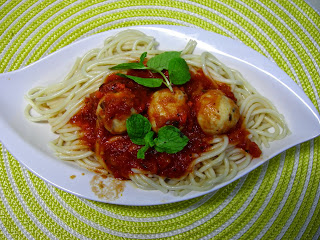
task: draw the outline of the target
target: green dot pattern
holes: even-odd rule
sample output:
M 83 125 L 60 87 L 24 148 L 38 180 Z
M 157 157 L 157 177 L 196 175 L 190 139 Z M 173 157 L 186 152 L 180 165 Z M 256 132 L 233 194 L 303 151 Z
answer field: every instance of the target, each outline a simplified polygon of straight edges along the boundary
M 181 202 L 155 206 L 120 206 L 82 199 L 54 187 L 40 179 L 26 169 L 0 144 L 0 239 L 176 239 L 320 239 L 320 234 L 320 137 L 288 149 L 242 178 L 213 193 L 193 199 Z M 79 39 L 98 33 L 122 27 L 157 24 L 199 27 L 240 41 L 273 61 L 291 77 L 304 91 L 319 111 L 320 104 L 320 15 L 303 0 L 259 0 L 255 1 L 235 0 L 117 0 L 101 1 L 48 0 L 40 1 L 32 0 L 14 1 L 0 1 L 0 73 L 16 70 L 36 61 Z

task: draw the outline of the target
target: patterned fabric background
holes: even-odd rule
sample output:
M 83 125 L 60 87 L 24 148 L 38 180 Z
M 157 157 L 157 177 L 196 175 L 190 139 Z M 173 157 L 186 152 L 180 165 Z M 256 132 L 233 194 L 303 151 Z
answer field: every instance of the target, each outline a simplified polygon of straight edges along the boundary
M 0 173 L 0 239 L 150 239 L 154 238 L 179 239 L 314 239 L 320 238 L 320 159 L 319 152 L 320 146 L 319 137 L 288 150 L 239 180 L 215 192 L 202 197 L 182 202 L 158 206 L 136 207 L 111 205 L 79 198 L 55 188 L 40 179 L 21 166 L 1 144 Z M 99 32 L 121 27 L 152 24 L 163 24 L 180 25 L 201 28 L 239 40 L 278 64 L 306 93 L 318 110 L 320 105 L 319 97 L 320 59 L 320 17 L 308 4 L 301 0 L 263 0 L 259 1 L 223 0 L 176 0 L 120 0 L 98 1 L 46 1 L 27 0 L 25 1 L 0 1 L 0 72 L 6 72 L 21 68 L 77 40 Z

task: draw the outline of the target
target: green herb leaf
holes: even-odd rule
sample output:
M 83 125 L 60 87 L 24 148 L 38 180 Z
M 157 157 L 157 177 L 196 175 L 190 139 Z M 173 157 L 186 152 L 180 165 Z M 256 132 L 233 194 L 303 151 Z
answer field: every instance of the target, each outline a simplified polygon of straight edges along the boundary
M 176 85 L 181 85 L 187 82 L 191 79 L 191 75 L 189 71 L 189 68 L 186 62 L 183 58 L 175 58 L 171 59 L 168 66 L 169 78 L 172 83 Z
M 147 55 L 147 52 L 145 52 L 141 54 L 140 59 L 140 64 L 143 64 L 143 62 L 145 59 Z
M 131 79 L 141 85 L 148 87 L 160 87 L 162 85 L 163 81 L 163 79 L 157 78 L 144 78 L 128 75 L 123 74 L 119 73 L 117 75 Z
M 140 149 L 139 150 L 137 154 L 137 158 L 140 159 L 145 159 L 145 154 L 146 152 L 149 148 L 154 146 L 154 138 L 153 140 L 154 133 L 153 131 L 149 131 L 145 136 L 144 138 L 145 142 L 145 146 L 144 146 Z
M 188 66 L 185 60 L 180 57 L 181 52 L 173 51 L 167 51 L 169 52 L 164 52 L 149 59 L 145 67 L 143 63 L 147 55 L 147 51 L 141 54 L 139 63 L 122 63 L 110 68 L 110 69 L 115 70 L 138 69 L 136 70 L 150 70 L 159 73 L 164 79 L 156 78 L 143 78 L 129 75 L 119 74 L 117 75 L 129 78 L 133 80 L 139 84 L 148 87 L 160 87 L 164 83 L 172 92 L 172 83 L 176 85 L 181 85 L 189 81 L 191 77 Z M 165 69 L 169 71 L 169 79 L 161 72 Z
M 145 159 L 145 154 L 148 149 L 149 149 L 149 145 L 146 145 L 144 146 L 140 149 L 138 150 L 137 154 L 137 158 L 140 159 Z
M 119 64 L 110 68 L 112 70 L 119 70 L 134 69 L 146 69 L 146 68 L 143 64 L 139 63 L 121 63 L 123 64 Z
M 132 142 L 138 145 L 144 145 L 137 153 L 137 158 L 141 159 L 145 159 L 145 154 L 147 150 L 151 147 L 155 147 L 156 151 L 161 152 L 171 153 L 175 153 L 181 151 L 187 144 L 189 140 L 179 129 L 173 126 L 165 126 L 160 128 L 158 132 L 158 137 L 154 139 L 154 133 L 151 129 L 151 124 L 148 119 L 143 116 L 139 114 L 134 114 L 128 118 L 126 122 L 127 130 L 129 136 Z
M 161 128 L 160 128 L 158 132 L 158 137 L 154 139 L 155 144 L 155 148 L 158 152 L 175 153 L 176 153 L 182 150 L 187 144 L 189 140 L 179 129 L 173 126 L 165 126 Z
M 169 52 L 164 52 L 160 54 L 155 56 L 148 60 L 147 65 L 148 67 L 153 69 L 154 70 L 161 71 L 164 69 L 168 69 L 169 61 L 174 58 L 179 58 L 181 54 L 181 52 L 173 51 L 167 51 Z
M 138 63 L 125 63 L 119 64 L 110 68 L 112 70 L 118 70 L 135 69 L 147 69 L 146 65 L 145 67 L 143 63 L 143 62 L 145 59 L 147 55 L 147 52 L 145 52 L 141 54 L 140 58 L 140 62 Z
M 149 132 L 148 132 L 144 138 L 145 142 L 145 144 L 151 146 L 149 147 L 153 147 L 155 145 L 153 135 L 154 137 L 154 133 L 155 132 L 151 131 Z
M 150 132 L 151 128 L 151 124 L 148 119 L 143 116 L 139 114 L 133 114 L 128 118 L 126 122 L 127 132 L 132 142 L 138 145 L 145 145 L 146 143 L 145 138 L 148 132 Z

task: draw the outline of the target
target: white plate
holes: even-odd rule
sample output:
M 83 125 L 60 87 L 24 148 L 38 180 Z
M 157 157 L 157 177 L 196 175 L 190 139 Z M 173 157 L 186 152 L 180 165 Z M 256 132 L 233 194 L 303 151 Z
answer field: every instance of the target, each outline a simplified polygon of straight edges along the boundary
M 193 198 L 218 189 L 243 176 L 279 153 L 295 145 L 315 137 L 320 134 L 320 118 L 317 111 L 303 91 L 275 64 L 260 54 L 238 41 L 210 32 L 199 29 L 174 26 L 142 26 L 133 28 L 144 32 L 155 37 L 160 44 L 158 49 L 167 50 L 182 50 L 189 39 L 195 39 L 198 43 L 196 53 L 207 51 L 211 52 L 227 65 L 240 71 L 251 84 L 263 95 L 272 101 L 277 108 L 284 116 L 292 134 L 282 140 L 272 143 L 270 148 L 263 150 L 263 158 L 254 160 L 244 171 L 239 172 L 237 176 L 232 180 L 218 185 L 206 192 L 192 192 L 183 197 L 176 197 L 171 194 L 164 194 L 158 191 L 144 191 L 127 184 L 121 197 L 113 201 L 104 200 L 97 197 L 91 190 L 90 181 L 95 174 L 78 167 L 73 164 L 62 161 L 56 158 L 46 144 L 55 137 L 50 131 L 49 125 L 29 122 L 24 117 L 23 112 L 26 105 L 23 97 L 30 88 L 40 85 L 45 86 L 51 83 L 60 81 L 68 72 L 77 57 L 82 55 L 89 50 L 96 47 L 101 47 L 105 38 L 114 34 L 124 29 L 113 30 L 94 35 L 74 43 L 25 68 L 0 75 L 1 86 L 0 103 L 1 114 L 0 118 L 1 140 L 17 160 L 32 172 L 44 180 L 61 189 L 78 196 L 93 200 L 126 205 L 151 205 L 175 202 Z M 75 175 L 74 180 L 69 177 Z

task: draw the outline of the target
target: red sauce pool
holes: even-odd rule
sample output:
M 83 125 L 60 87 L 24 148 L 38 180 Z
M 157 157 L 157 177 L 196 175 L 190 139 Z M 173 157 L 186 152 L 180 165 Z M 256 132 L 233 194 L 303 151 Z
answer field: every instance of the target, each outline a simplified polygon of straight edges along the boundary
M 119 134 L 117 138 L 102 126 L 98 126 L 97 122 L 96 109 L 101 98 L 107 93 L 119 90 L 123 88 L 140 98 L 139 113 L 147 117 L 147 110 L 152 93 L 162 88 L 147 88 L 137 84 L 133 81 L 113 74 L 107 77 L 104 83 L 97 92 L 93 93 L 89 97 L 85 99 L 85 105 L 76 115 L 71 118 L 70 123 L 74 124 L 81 127 L 83 134 L 82 141 L 87 144 L 94 153 L 96 149 L 96 142 L 100 147 L 100 157 L 102 157 L 109 171 L 111 171 L 116 178 L 124 179 L 128 179 L 132 168 L 139 169 L 148 173 L 154 174 L 171 178 L 179 178 L 192 171 L 193 154 L 199 154 L 207 150 L 211 146 L 207 143 L 212 137 L 205 134 L 197 123 L 195 102 L 205 90 L 212 89 L 219 89 L 224 92 L 226 96 L 236 101 L 236 99 L 231 91 L 230 87 L 226 84 L 214 82 L 207 78 L 201 70 L 197 73 L 193 74 L 190 81 L 180 88 L 184 90 L 188 96 L 189 115 L 185 126 L 181 131 L 189 138 L 189 142 L 182 151 L 174 154 L 160 153 L 151 148 L 145 153 L 145 159 L 140 159 L 136 158 L 138 150 L 143 146 L 138 146 L 131 142 L 127 134 Z M 259 147 L 248 139 L 248 132 L 239 121 L 236 127 L 228 133 L 229 140 L 255 157 L 259 157 L 261 154 Z M 129 70 L 127 74 L 142 77 L 159 77 L 158 75 L 148 71 L 142 70 Z M 123 106 L 119 105 L 115 102 L 112 110 L 114 115 L 123 110 Z

